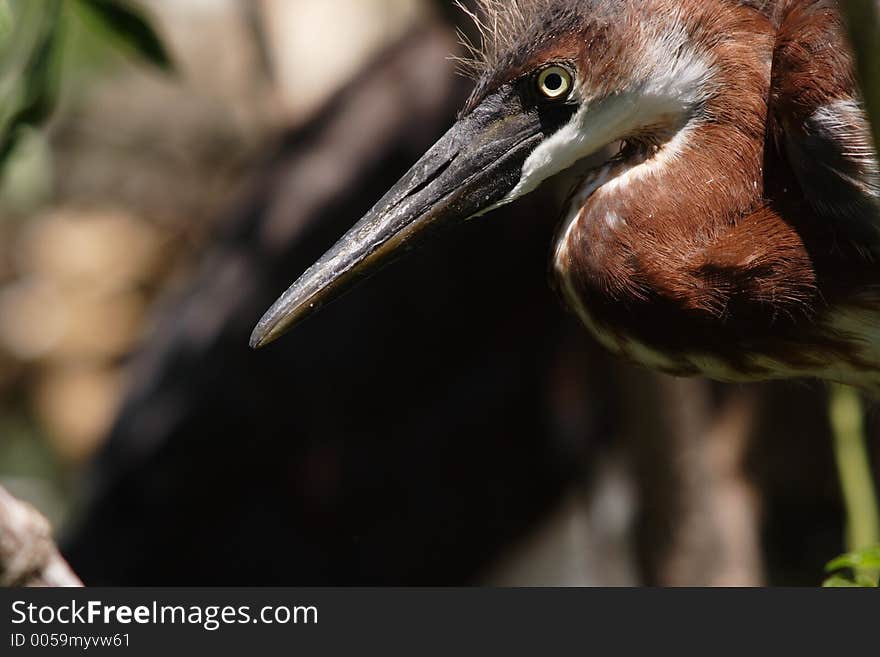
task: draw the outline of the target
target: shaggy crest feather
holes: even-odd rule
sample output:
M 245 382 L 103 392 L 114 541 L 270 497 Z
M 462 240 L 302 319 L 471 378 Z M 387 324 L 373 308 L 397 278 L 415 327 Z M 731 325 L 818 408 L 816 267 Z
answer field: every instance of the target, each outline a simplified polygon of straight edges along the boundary
M 462 74 L 477 80 L 487 71 L 500 71 L 525 49 L 536 49 L 551 39 L 558 38 L 577 30 L 587 17 L 593 20 L 620 21 L 622 11 L 641 7 L 641 0 L 475 0 L 476 10 L 472 10 L 461 0 L 456 0 L 455 5 L 469 17 L 475 27 L 477 44 L 464 31 L 458 30 L 459 39 L 466 52 L 464 56 L 454 56 L 450 58 L 457 63 Z M 746 6 L 764 14 L 776 23 L 787 3 L 777 0 L 721 0 L 732 5 Z
M 576 3 L 559 0 L 476 0 L 477 10 L 472 12 L 461 0 L 456 0 L 456 6 L 469 16 L 475 27 L 480 43 L 475 43 L 459 29 L 459 38 L 467 53 L 465 57 L 452 57 L 458 64 L 461 72 L 469 77 L 478 78 L 488 70 L 498 70 L 504 67 L 520 48 L 538 46 L 542 40 L 565 33 L 568 27 L 577 25 L 577 16 L 586 9 L 596 10 L 598 3 L 594 0 L 586 0 Z

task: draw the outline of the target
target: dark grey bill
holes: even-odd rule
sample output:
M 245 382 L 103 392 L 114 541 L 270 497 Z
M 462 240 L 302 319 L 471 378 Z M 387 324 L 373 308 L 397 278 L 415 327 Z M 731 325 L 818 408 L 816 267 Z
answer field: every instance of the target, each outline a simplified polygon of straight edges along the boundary
M 438 230 L 462 221 L 498 203 L 512 190 L 520 178 L 523 162 L 544 137 L 540 118 L 536 110 L 524 108 L 518 94 L 511 87 L 503 87 L 457 123 L 335 246 L 301 276 L 262 318 L 251 336 L 251 347 L 259 348 L 273 341 L 325 304 L 341 295 L 355 284 L 423 241 Z

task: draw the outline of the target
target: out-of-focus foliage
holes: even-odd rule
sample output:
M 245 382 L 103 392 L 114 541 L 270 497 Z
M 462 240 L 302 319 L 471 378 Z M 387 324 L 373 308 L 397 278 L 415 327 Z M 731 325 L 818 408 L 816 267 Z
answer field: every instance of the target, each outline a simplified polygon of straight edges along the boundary
M 10 8 L 7 0 L 0 0 L 0 40 L 6 39 L 11 29 L 12 24 Z
M 0 7 L 0 172 L 5 165 L 23 134 L 46 120 L 57 103 L 60 91 L 62 67 L 77 59 L 70 46 L 75 41 L 69 37 L 77 28 L 86 30 L 92 43 L 107 44 L 128 54 L 140 57 L 166 70 L 171 69 L 171 60 L 154 31 L 138 10 L 121 0 L 2 0 Z
M 78 13 L 91 32 L 129 54 L 140 57 L 162 69 L 170 71 L 172 67 L 172 62 L 162 43 L 150 25 L 140 13 L 127 4 L 118 0 L 76 0 L 70 3 L 70 10 Z
M 837 558 L 830 562 L 825 570 L 832 575 L 825 583 L 825 587 L 868 587 L 875 588 L 880 587 L 880 546 L 876 546 L 869 549 L 850 553 Z
M 12 28 L 0 47 L 0 65 L 2 69 L 0 76 L 0 164 L 5 163 L 14 148 L 23 128 L 41 123 L 48 115 L 55 103 L 58 86 L 57 78 L 60 4 L 56 2 L 12 2 L 7 12 L 7 20 L 12 23 Z

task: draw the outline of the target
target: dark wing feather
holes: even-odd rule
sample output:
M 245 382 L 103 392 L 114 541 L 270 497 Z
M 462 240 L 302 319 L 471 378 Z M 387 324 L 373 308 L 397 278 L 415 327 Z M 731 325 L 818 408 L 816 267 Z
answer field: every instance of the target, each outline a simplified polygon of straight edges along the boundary
M 778 17 L 779 28 L 773 66 L 770 127 L 777 143 L 785 156 L 807 202 L 821 218 L 832 220 L 859 245 L 875 253 L 880 253 L 880 170 L 866 115 L 863 109 L 848 42 L 835 2 L 827 0 L 793 0 L 781 5 Z

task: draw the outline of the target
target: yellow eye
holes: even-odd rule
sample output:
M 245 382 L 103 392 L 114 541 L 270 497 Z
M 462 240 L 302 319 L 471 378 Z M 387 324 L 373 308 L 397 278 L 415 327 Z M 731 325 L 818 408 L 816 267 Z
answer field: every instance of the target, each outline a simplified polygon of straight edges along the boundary
M 545 69 L 539 74 L 537 82 L 540 93 L 548 99 L 556 100 L 561 99 L 567 96 L 571 90 L 572 86 L 572 76 L 567 70 L 559 66 L 552 66 Z

